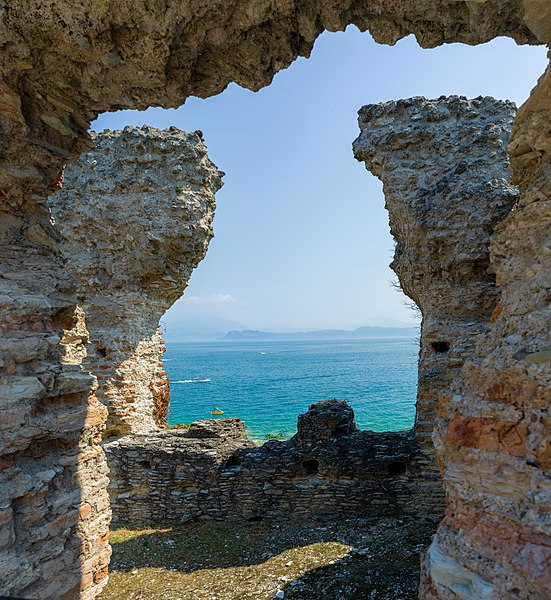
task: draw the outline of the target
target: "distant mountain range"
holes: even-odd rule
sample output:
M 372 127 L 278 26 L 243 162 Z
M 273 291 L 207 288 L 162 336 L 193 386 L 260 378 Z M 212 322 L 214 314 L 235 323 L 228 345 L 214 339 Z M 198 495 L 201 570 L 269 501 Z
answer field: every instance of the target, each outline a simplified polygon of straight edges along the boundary
M 369 326 L 362 326 L 352 330 L 346 330 L 332 329 L 302 332 L 268 332 L 257 330 L 236 330 L 230 331 L 220 339 L 227 340 L 306 340 L 341 339 L 358 339 L 388 337 L 402 337 L 409 338 L 417 336 L 420 333 L 418 327 L 391 327 Z
M 210 315 L 196 315 L 184 317 L 176 314 L 174 315 L 166 315 L 161 322 L 161 329 L 163 330 L 166 341 L 214 341 L 218 340 L 230 330 L 241 328 L 245 325 L 238 322 Z

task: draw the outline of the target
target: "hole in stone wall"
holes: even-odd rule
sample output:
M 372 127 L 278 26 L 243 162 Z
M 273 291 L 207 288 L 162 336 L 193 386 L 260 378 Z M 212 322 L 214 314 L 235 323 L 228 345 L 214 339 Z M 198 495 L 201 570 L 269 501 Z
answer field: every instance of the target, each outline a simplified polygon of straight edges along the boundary
M 137 463 L 140 468 L 147 469 L 151 469 L 151 462 L 146 460 L 142 460 Z
M 101 356 L 101 357 L 105 357 L 107 356 L 107 352 L 106 348 L 101 346 L 97 346 L 96 348 L 97 354 Z
M 445 341 L 434 341 L 436 342 L 431 342 L 431 346 L 436 353 L 445 353 L 449 351 L 450 347 L 449 342 Z
M 393 462 L 389 463 L 387 469 L 389 474 L 395 476 L 405 474 L 406 470 L 406 465 L 405 463 L 400 461 L 395 461 L 397 462 Z
M 224 466 L 224 468 L 230 468 L 238 466 L 241 464 L 241 460 L 234 454 L 229 457 Z
M 309 459 L 304 461 L 303 461 L 302 465 L 305 470 L 307 474 L 315 474 L 319 472 L 319 461 L 315 459 Z
M 369 99 L 356 91 L 354 99 L 341 106 L 342 92 L 334 95 L 338 104 L 323 99 L 333 94 L 322 77 L 316 90 L 305 77 L 315 65 L 335 60 L 329 46 L 341 40 L 343 55 L 349 56 L 345 39 L 363 44 L 361 33 L 349 29 L 345 35 L 326 34 L 316 45 L 327 44 L 327 53 L 279 74 L 273 85 L 256 95 L 232 86 L 215 99 L 198 100 L 191 98 L 183 109 L 147 113 L 153 126 L 175 125 L 185 130 L 202 129 L 212 160 L 229 175 L 217 196 L 216 235 L 203 262 L 196 268 L 185 296 L 165 314 L 167 348 L 166 364 L 171 390 L 169 425 L 209 418 L 215 405 L 225 412 L 214 416 L 242 418 L 257 440 L 290 438 L 294 431 L 297 415 L 305 411 L 309 403 L 333 397 L 347 398 L 356 411 L 357 425 L 362 429 L 398 431 L 413 427 L 415 411 L 417 349 L 412 342 L 418 334 L 415 319 L 388 282 L 393 276 L 386 265 L 393 243 L 383 202 L 365 202 L 366 185 L 375 198 L 382 186 L 349 156 L 349 147 L 357 132 L 356 115 L 359 105 Z M 349 347 L 325 344 L 304 368 L 302 359 L 283 362 L 277 345 L 298 330 L 308 333 L 333 330 L 336 339 L 344 338 Z M 130 113 L 102 114 L 96 127 L 119 128 L 137 118 Z M 285 302 L 269 291 L 275 279 L 286 280 Z M 234 352 L 229 343 L 257 343 L 257 352 Z M 296 104 L 291 114 L 281 108 L 299 93 L 309 100 Z M 357 73 L 349 71 L 342 85 L 357 91 Z M 335 210 L 335 197 L 346 198 L 346 211 Z M 323 349 L 336 355 L 331 361 L 318 360 Z M 222 109 L 233 117 L 220 121 L 218 117 Z M 261 404 L 264 411 L 260 420 L 254 408 Z M 257 193 L 261 189 L 265 200 L 258 206 Z M 274 168 L 287 176 L 273 179 Z M 247 372 L 247 387 L 237 382 Z M 199 340 L 214 346 L 190 346 Z M 265 149 L 266 159 L 259 160 L 259 148 Z M 284 393 L 286 401 L 281 411 L 280 398 Z M 301 158 L 310 156 L 306 169 Z M 368 370 L 379 376 L 374 383 Z M 249 217 L 257 213 L 253 228 Z M 273 115 L 268 124 L 264 115 Z M 343 128 L 343 115 L 349 124 Z
M 259 515 L 257 515 L 247 519 L 247 522 L 261 522 L 263 521 L 263 517 Z

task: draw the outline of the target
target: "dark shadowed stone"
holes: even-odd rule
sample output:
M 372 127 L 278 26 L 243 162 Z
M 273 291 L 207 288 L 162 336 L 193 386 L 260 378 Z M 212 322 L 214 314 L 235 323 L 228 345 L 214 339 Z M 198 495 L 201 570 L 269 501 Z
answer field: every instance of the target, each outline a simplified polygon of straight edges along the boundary
M 320 402 L 310 405 L 308 412 L 298 417 L 298 433 L 294 436 L 293 440 L 296 444 L 300 445 L 304 444 L 309 445 L 324 441 L 332 437 L 349 434 L 358 430 L 354 421 L 354 411 L 346 402 L 342 400 L 333 399 Z

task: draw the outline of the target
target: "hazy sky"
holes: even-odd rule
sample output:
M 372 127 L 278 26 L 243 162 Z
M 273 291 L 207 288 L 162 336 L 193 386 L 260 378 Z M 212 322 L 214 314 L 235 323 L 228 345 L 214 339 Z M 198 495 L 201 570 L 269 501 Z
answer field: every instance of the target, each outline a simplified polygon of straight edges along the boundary
M 422 51 L 411 36 L 392 47 L 376 45 L 369 36 L 351 27 L 344 33 L 324 33 L 317 41 L 310 59 L 300 59 L 276 76 L 272 84 L 256 94 L 233 85 L 220 95 L 206 100 L 192 98 L 178 110 L 125 111 L 102 115 L 93 125 L 94 130 L 119 129 L 128 124 L 148 124 L 163 128 L 173 125 L 187 131 L 202 129 L 211 159 L 226 173 L 224 186 L 217 196 L 215 235 L 206 258 L 195 271 L 184 297 L 169 311 L 171 316 L 214 315 L 236 321 L 247 327 L 276 330 L 340 327 L 348 328 L 391 319 L 410 322 L 416 317 L 404 304 L 405 297 L 390 285 L 395 276 L 388 266 L 394 251 L 380 184 L 352 155 L 351 144 L 358 134 L 357 111 L 364 104 L 421 95 L 431 98 L 454 94 L 469 96 L 488 95 L 523 103 L 545 66 L 546 48 L 517 46 L 511 39 L 499 39 L 482 46 L 449 45 Z

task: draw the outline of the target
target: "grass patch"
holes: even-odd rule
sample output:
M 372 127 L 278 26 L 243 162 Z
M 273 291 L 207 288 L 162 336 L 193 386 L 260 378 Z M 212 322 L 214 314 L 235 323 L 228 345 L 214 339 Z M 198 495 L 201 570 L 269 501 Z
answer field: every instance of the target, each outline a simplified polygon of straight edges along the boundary
M 233 523 L 201 522 L 170 529 L 114 530 L 111 536 L 113 554 L 109 584 L 100 596 L 100 600 L 271 600 L 279 590 L 284 591 L 286 599 L 336 598 L 340 600 L 358 598 L 385 599 L 392 600 L 416 598 L 419 573 L 419 553 L 430 541 L 436 522 L 410 519 L 369 521 L 364 519 L 329 524 L 312 522 L 297 524 Z

